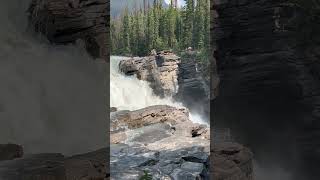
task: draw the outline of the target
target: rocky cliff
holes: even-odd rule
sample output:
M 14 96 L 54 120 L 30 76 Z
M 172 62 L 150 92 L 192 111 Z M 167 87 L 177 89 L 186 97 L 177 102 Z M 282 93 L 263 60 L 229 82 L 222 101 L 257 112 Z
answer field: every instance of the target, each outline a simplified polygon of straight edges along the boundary
M 212 116 L 217 126 L 231 128 L 235 136 L 242 142 L 250 145 L 253 149 L 257 158 L 261 160 L 266 164 L 278 163 L 285 167 L 293 169 L 295 177 L 299 179 L 312 179 L 317 177 L 315 169 L 320 158 L 319 150 L 319 113 L 320 94 L 319 53 L 314 49 L 319 49 L 318 36 L 313 33 L 308 36 L 315 41 L 311 43 L 307 42 L 301 29 L 313 29 L 309 24 L 305 24 L 305 17 L 309 15 L 298 4 L 294 4 L 290 1 L 281 1 L 265 0 L 261 1 L 247 0 L 242 1 L 232 0 L 223 1 L 213 0 L 212 7 L 212 35 L 213 39 L 212 43 L 214 56 L 217 62 L 218 73 L 220 78 L 219 95 L 212 103 Z M 293 160 L 288 162 L 288 158 Z
M 109 33 L 108 29 L 109 25 L 109 16 L 110 12 L 109 10 L 110 0 L 32 0 L 29 10 L 29 19 L 31 28 L 47 37 L 49 41 L 55 44 L 65 44 L 74 43 L 78 40 L 82 40 L 89 54 L 95 58 L 103 58 L 106 62 L 109 58 L 108 43 Z
M 180 62 L 180 58 L 174 54 L 159 54 L 159 55 L 143 57 L 137 57 L 126 60 L 122 60 L 119 65 L 119 69 L 126 75 L 130 76 L 131 75 L 136 75 L 138 79 L 150 82 L 150 87 L 153 89 L 155 94 L 162 97 L 171 97 L 178 92 L 178 78 L 179 72 L 178 65 Z
M 190 54 L 186 54 L 181 58 L 181 62 L 177 65 L 179 66 L 178 83 L 179 89 L 177 93 L 174 98 L 178 101 L 181 102 L 193 111 L 204 115 L 204 117 L 209 117 L 210 97 L 210 83 L 205 80 L 204 74 L 205 68 L 207 69 L 210 67 L 202 67 L 197 61 L 195 55 Z

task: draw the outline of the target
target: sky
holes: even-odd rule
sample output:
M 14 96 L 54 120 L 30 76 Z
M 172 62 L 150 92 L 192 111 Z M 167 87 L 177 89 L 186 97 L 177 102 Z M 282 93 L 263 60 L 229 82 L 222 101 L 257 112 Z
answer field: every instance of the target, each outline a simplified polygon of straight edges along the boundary
M 181 7 L 185 5 L 185 1 L 183 0 L 178 0 L 178 4 L 180 8 Z M 169 4 L 171 3 L 171 0 L 165 0 L 166 3 Z

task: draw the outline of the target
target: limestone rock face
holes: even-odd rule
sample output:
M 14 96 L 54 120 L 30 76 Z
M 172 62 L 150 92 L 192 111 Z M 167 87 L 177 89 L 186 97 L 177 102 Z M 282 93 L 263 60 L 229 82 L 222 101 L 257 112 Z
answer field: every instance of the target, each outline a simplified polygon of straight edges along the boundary
M 11 160 L 22 157 L 23 155 L 23 147 L 15 144 L 0 144 L 0 161 L 5 160 Z
M 50 42 L 57 44 L 65 44 L 74 43 L 79 39 L 85 42 L 86 50 L 95 58 L 101 58 L 107 61 L 109 58 L 108 46 L 107 41 L 108 37 L 109 17 L 109 8 L 110 0 L 33 0 L 29 9 L 29 16 L 30 26 L 37 32 L 44 34 Z
M 119 65 L 121 71 L 127 75 L 136 75 L 138 79 L 143 80 L 150 82 L 150 87 L 154 90 L 155 94 L 162 96 L 172 96 L 178 92 L 178 73 L 179 75 L 178 65 L 180 62 L 180 58 L 173 54 L 158 54 L 160 55 L 144 57 L 139 58 L 137 57 L 126 60 L 122 60 Z

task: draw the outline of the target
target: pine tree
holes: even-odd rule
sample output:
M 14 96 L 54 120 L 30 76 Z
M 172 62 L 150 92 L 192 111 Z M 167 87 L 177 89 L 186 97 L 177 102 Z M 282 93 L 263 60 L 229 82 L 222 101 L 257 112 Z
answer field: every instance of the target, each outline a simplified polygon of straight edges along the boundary
M 128 12 L 128 8 L 126 8 L 124 12 L 123 21 L 123 45 L 124 51 L 125 53 L 129 53 L 131 52 L 130 49 L 130 18 Z

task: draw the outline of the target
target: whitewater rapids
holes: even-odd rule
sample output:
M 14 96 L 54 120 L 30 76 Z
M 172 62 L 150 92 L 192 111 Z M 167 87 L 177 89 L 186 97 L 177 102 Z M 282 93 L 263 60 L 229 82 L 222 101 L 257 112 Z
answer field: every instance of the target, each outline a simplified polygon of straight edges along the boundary
M 121 110 L 135 110 L 144 108 L 149 106 L 158 105 L 167 105 L 180 108 L 185 106 L 182 103 L 174 101 L 172 97 L 161 98 L 153 93 L 152 89 L 147 81 L 140 80 L 135 76 L 126 76 L 120 72 L 119 67 L 120 60 L 128 59 L 127 57 L 115 56 L 111 56 L 110 61 L 110 90 L 111 94 L 110 99 L 110 107 L 115 107 Z M 195 123 L 206 124 L 208 125 L 199 114 L 193 113 L 189 114 L 191 120 Z
M 96 150 L 106 146 L 107 137 L 105 133 L 107 128 L 106 117 L 106 86 L 105 88 L 107 66 L 95 63 L 93 59 L 87 54 L 83 46 L 68 45 L 66 46 L 59 46 L 51 45 L 44 37 L 38 38 L 38 34 L 32 33 L 27 31 L 28 23 L 28 15 L 27 10 L 31 0 L 2 0 L 0 3 L 0 24 L 2 24 L 0 31 L 0 81 L 1 85 L 0 92 L 0 144 L 13 143 L 23 145 L 25 153 L 61 153 L 68 155 L 83 153 Z

